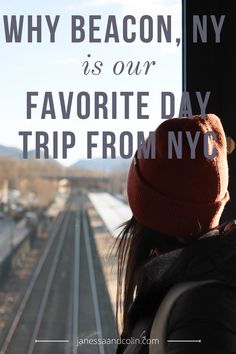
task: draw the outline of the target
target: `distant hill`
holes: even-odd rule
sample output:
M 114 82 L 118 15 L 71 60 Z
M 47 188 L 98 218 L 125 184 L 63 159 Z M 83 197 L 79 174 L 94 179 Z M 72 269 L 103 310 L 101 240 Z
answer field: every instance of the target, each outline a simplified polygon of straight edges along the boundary
M 129 167 L 131 160 L 127 159 L 118 158 L 114 159 L 108 158 L 109 159 L 97 158 L 92 159 L 81 159 L 71 166 L 73 168 L 83 169 L 87 170 L 105 172 L 110 172 L 116 170 L 127 171 Z M 0 145 L 0 156 L 4 156 L 6 157 L 18 159 L 22 159 L 22 150 L 17 148 Z M 27 153 L 30 158 L 35 158 L 35 152 L 36 151 L 32 150 Z M 59 162 L 50 158 L 48 161 L 52 162 L 60 166 Z M 43 160 L 37 160 L 43 162 L 48 160 L 41 159 Z
M 10 147 L 2 145 L 0 145 L 0 156 L 3 156 L 16 159 L 22 159 L 23 155 L 23 154 L 22 150 L 19 149 L 14 147 Z M 37 160 L 40 162 L 41 161 L 43 162 L 48 161 L 53 162 L 58 165 L 60 165 L 61 164 L 57 161 L 50 158 L 47 160 L 43 159 L 39 160 L 41 159 Z M 35 156 L 35 150 L 31 150 L 29 151 L 28 152 L 28 157 L 30 158 L 34 158 Z
M 127 171 L 129 167 L 131 161 L 130 159 L 126 159 L 118 158 L 114 159 L 108 158 L 109 159 L 98 158 L 95 158 L 91 159 L 82 159 L 78 161 L 70 167 L 75 168 L 84 169 L 96 171 L 110 172 L 116 170 L 118 170 Z
M 10 147 L 2 145 L 0 145 L 0 156 L 5 156 L 15 158 L 22 158 L 22 151 L 19 149 L 14 147 Z

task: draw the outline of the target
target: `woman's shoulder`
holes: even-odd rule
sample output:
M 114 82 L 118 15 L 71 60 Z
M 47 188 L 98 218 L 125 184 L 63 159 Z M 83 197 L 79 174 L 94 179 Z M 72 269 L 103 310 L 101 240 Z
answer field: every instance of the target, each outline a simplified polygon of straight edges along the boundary
M 231 286 L 221 282 L 212 282 L 189 290 L 183 293 L 177 300 L 173 306 L 169 315 L 169 321 L 175 328 L 180 327 L 185 323 L 189 325 L 194 324 L 200 321 L 203 323 L 212 322 L 220 324 L 226 327 L 231 326 L 231 329 L 236 332 L 236 286 Z
M 196 241 L 191 245 L 154 258 L 145 264 L 144 271 L 143 283 L 135 300 L 129 311 L 129 320 L 133 324 L 142 317 L 154 314 L 170 288 L 176 284 L 183 282 L 193 281 L 194 282 L 212 279 L 223 283 L 225 285 L 208 285 L 191 291 L 183 297 L 185 306 L 193 304 L 193 300 L 198 303 L 200 298 L 203 305 L 206 303 L 202 301 L 207 290 L 207 297 L 212 299 L 219 296 L 217 292 L 220 292 L 220 300 L 222 303 L 222 297 L 227 295 L 228 286 L 236 289 L 236 231 L 232 230 L 229 234 L 213 236 Z M 214 302 L 211 302 L 213 309 L 216 306 Z M 189 301 L 184 300 L 189 299 Z
M 236 232 L 235 221 L 219 229 L 204 235 L 199 239 L 180 249 L 158 256 L 146 263 L 145 270 L 147 277 L 151 282 L 160 285 L 160 282 L 167 284 L 170 286 L 177 282 L 191 280 L 217 279 L 222 281 L 226 278 L 230 278 L 230 282 L 236 283 Z
M 228 349 L 236 347 L 236 288 L 222 283 L 211 283 L 188 291 L 178 298 L 176 302 L 173 306 L 169 314 L 166 335 L 168 341 L 168 353 L 174 345 L 170 344 L 172 340 L 200 340 L 199 348 L 201 353 L 218 352 L 224 352 Z M 175 347 L 176 353 L 185 353 L 185 350 L 189 350 L 193 353 L 196 348 L 196 343 L 188 344 L 188 348 L 186 348 L 186 343 L 180 343 L 178 348 Z

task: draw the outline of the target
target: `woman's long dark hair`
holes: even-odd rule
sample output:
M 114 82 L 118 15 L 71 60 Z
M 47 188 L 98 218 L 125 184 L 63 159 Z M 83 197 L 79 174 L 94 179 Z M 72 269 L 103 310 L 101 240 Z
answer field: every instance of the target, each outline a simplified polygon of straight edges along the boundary
M 178 248 L 183 247 L 183 243 L 172 237 L 162 234 L 157 231 L 151 230 L 137 222 L 135 218 L 133 217 L 122 225 L 123 228 L 116 243 L 117 247 L 116 251 L 118 260 L 116 311 L 117 325 L 121 314 L 123 334 L 128 334 L 127 319 L 128 310 L 134 299 L 135 291 L 137 294 L 142 281 L 143 273 L 142 269 L 147 260 L 159 254 L 171 251 Z

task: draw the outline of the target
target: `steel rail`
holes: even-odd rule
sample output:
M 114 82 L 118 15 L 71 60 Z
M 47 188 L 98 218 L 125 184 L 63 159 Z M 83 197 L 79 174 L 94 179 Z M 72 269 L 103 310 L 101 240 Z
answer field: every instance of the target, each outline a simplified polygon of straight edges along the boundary
M 66 215 L 66 210 L 64 213 L 60 214 L 59 218 L 55 223 L 54 230 L 42 255 L 33 274 L 28 287 L 19 306 L 13 321 L 9 329 L 6 337 L 1 347 L 0 354 L 6 354 L 9 346 L 14 336 L 16 330 L 23 314 L 29 300 L 33 290 L 45 263 L 47 259 L 49 253 L 58 234 L 58 232 L 65 219 Z
M 27 354 L 33 354 L 34 349 L 36 342 L 37 344 L 37 339 L 39 332 L 41 324 L 45 311 L 46 306 L 55 275 L 57 268 L 59 260 L 63 247 L 65 239 L 67 232 L 69 220 L 69 215 L 66 220 L 63 224 L 63 226 L 61 230 L 61 236 L 58 244 L 56 250 L 55 254 L 50 271 L 48 276 L 46 285 L 45 289 L 40 305 L 38 314 L 33 331 L 32 337 L 31 340 L 29 347 L 27 351 Z
M 93 261 L 92 256 L 92 252 L 91 248 L 89 230 L 87 218 L 87 214 L 85 210 L 82 210 L 82 222 L 84 237 L 85 244 L 87 256 L 89 273 L 91 290 L 95 316 L 95 320 L 97 329 L 97 333 L 99 341 L 99 353 L 101 354 L 105 354 L 105 351 L 103 343 L 103 335 L 101 317 L 99 306 L 98 295 L 97 291 L 95 274 Z

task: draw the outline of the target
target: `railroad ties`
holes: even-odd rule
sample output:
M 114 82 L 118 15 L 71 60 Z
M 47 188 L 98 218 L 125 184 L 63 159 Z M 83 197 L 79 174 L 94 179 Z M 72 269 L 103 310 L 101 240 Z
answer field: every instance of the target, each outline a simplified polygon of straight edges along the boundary
M 72 195 L 64 211 L 54 222 L 48 242 L 34 271 L 16 312 L 9 326 L 7 333 L 0 344 L 0 354 L 55 354 L 73 354 L 77 353 L 106 354 L 114 353 L 115 349 L 114 345 L 106 345 L 104 341 L 108 338 L 116 338 L 115 321 L 102 270 L 94 241 L 89 219 L 87 213 L 87 206 L 89 202 L 86 194 L 76 191 Z

